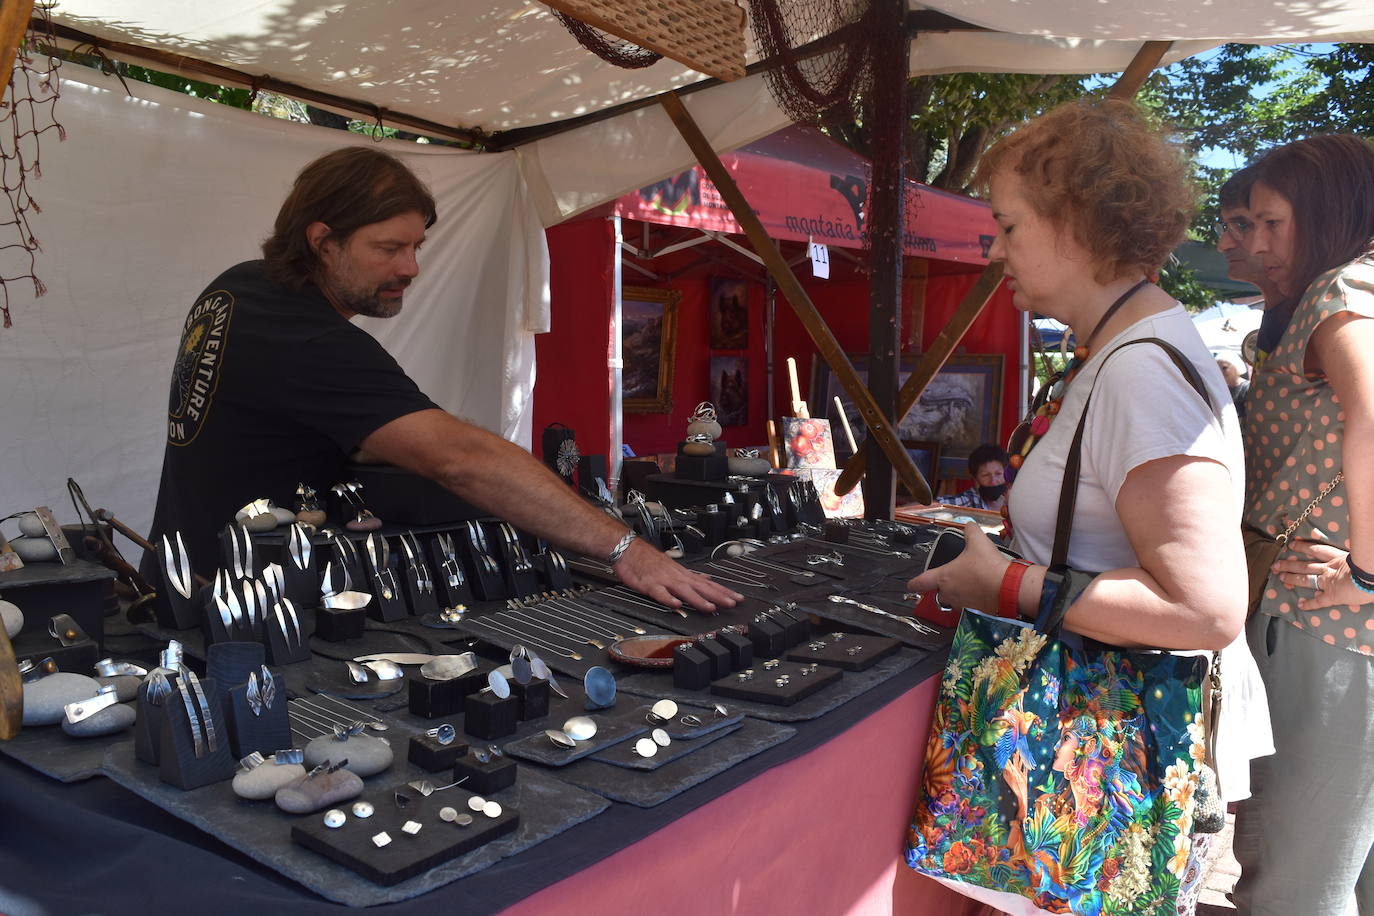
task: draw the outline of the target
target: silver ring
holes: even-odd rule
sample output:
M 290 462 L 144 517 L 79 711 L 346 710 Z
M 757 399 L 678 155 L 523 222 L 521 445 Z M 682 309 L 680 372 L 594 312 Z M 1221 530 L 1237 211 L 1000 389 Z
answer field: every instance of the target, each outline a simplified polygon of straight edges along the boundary
M 1309 586 L 1313 591 L 1320 591 L 1319 579 L 1316 574 L 1309 574 L 1308 578 Z

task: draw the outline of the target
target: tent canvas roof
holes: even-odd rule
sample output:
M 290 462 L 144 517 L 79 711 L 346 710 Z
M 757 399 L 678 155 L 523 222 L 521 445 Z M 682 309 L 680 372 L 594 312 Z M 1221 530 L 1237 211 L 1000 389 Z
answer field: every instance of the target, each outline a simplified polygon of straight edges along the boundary
M 668 59 L 641 70 L 616 69 L 578 46 L 543 4 L 530 0 L 396 0 L 383 4 L 319 0 L 56 0 L 52 21 L 101 40 L 172 53 L 258 77 L 264 76 L 455 128 L 500 132 L 556 125 L 572 129 L 522 145 L 522 169 L 546 226 L 691 166 L 694 159 L 657 106 L 617 110 L 668 90 L 707 87 L 690 95 L 689 109 L 716 150 L 733 149 L 786 126 L 787 119 L 770 99 L 761 73 L 721 85 Z M 914 16 L 952 16 L 973 30 L 922 31 L 912 40 L 911 73 L 966 71 L 1091 73 L 1123 70 L 1144 40 L 1174 40 L 1165 64 L 1229 41 L 1268 43 L 1287 41 L 1374 40 L 1374 5 L 1365 0 L 1242 0 L 1210 5 L 1181 0 L 1105 3 L 1094 0 L 937 0 L 910 6 Z M 613 110 L 614 116 L 585 123 L 585 118 Z M 758 62 L 751 41 L 747 61 Z M 137 57 L 127 48 L 117 56 Z

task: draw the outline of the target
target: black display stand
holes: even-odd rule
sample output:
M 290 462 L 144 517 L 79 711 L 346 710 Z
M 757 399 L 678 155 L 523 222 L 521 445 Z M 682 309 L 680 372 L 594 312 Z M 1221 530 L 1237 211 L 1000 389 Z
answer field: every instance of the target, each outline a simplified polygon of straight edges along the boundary
M 504 600 L 510 597 L 496 557 L 483 551 L 479 545 L 473 544 L 466 529 L 459 529 L 454 540 L 468 572 L 468 582 L 475 597 L 483 601 Z M 489 545 L 493 539 L 488 531 L 487 538 Z
M 243 618 L 236 619 L 231 616 L 227 626 L 219 608 L 219 603 L 207 585 L 202 610 L 201 627 L 206 645 L 228 643 L 247 642 L 254 641 L 255 637 L 251 621 Z
M 694 644 L 684 643 L 677 646 L 673 656 L 673 679 L 675 687 L 686 690 L 697 690 L 707 688 L 712 678 L 712 658 Z
M 316 625 L 314 635 L 323 641 L 336 642 L 361 638 L 365 630 L 366 608 L 344 609 L 320 608 L 316 613 Z
M 104 615 L 108 605 L 118 606 L 112 594 L 116 574 L 102 565 L 85 559 L 78 559 L 70 564 L 34 562 L 20 569 L 0 572 L 0 594 L 23 609 L 25 620 L 21 635 L 46 635 L 49 618 L 62 613 L 69 614 L 96 643 L 103 645 Z
M 436 772 L 451 769 L 463 755 L 467 753 L 468 745 L 456 738 L 446 745 L 440 743 L 437 737 L 424 733 L 411 736 L 409 741 L 407 759 L 412 763 L 429 772 Z
M 600 489 L 597 484 L 598 479 L 604 483 L 609 482 L 610 478 L 608 470 L 607 456 L 602 454 L 583 455 L 578 459 L 577 474 L 579 491 L 585 495 L 596 498 L 600 496 Z
M 394 561 L 380 567 L 374 564 L 371 557 L 363 549 L 368 585 L 367 590 L 373 595 L 373 599 L 367 607 L 367 615 L 373 619 L 382 622 L 392 622 L 410 616 L 401 587 L 401 576 L 396 573 Z M 385 542 L 385 536 L 373 534 L 380 542 Z
M 242 525 L 232 522 L 219 532 L 219 544 L 223 568 L 238 578 L 238 573 L 234 560 L 236 543 L 245 565 L 242 578 L 257 578 L 262 566 L 257 553 L 252 533 Z
M 205 682 L 212 682 L 224 690 L 246 683 L 249 672 L 259 672 L 266 661 L 266 649 L 261 643 L 238 641 L 214 644 L 208 647 L 206 654 Z
M 292 841 L 317 852 L 383 886 L 394 885 L 515 831 L 519 824 L 519 813 L 505 807 L 495 819 L 476 812 L 470 825 L 460 826 L 440 820 L 437 813 L 441 807 L 448 806 L 472 814 L 466 803 L 471 794 L 458 787 L 451 792 L 420 799 L 403 811 L 397 811 L 391 791 L 368 794 L 364 799 L 373 805 L 376 814 L 366 820 L 349 816 L 342 827 L 328 828 L 319 816 L 303 818 L 291 827 Z M 420 832 L 412 836 L 402 831 L 403 823 L 413 820 L 423 825 Z M 390 838 L 389 844 L 378 847 L 371 838 L 384 831 Z
M 551 545 L 544 553 L 534 558 L 535 563 L 541 579 L 547 589 L 552 591 L 561 592 L 572 588 L 574 584 L 570 570 L 565 560 L 561 562 L 554 557 L 563 557 Z
M 238 760 L 257 750 L 267 756 L 279 749 L 293 746 L 289 722 L 286 693 L 281 677 L 276 677 L 277 686 L 271 704 L 264 707 L 260 715 L 254 715 L 247 700 L 247 684 L 228 689 L 226 706 L 229 738 L 234 758 Z
M 216 685 L 208 679 L 202 679 L 200 683 L 208 698 L 217 734 L 217 749 L 209 750 L 207 741 L 204 757 L 196 758 L 190 723 L 179 691 L 174 691 L 165 698 L 163 707 L 164 715 L 160 732 L 159 775 L 162 780 L 183 790 L 189 790 L 231 779 L 236 767 L 224 719 L 223 708 L 217 698 Z
M 468 581 L 468 574 L 459 555 L 458 539 L 463 536 L 456 532 L 450 535 L 454 540 L 454 558 L 449 561 L 440 545 L 437 537 L 430 537 L 426 546 L 430 557 L 430 567 L 433 577 L 437 604 L 441 607 L 448 608 L 471 603 L 473 599 L 473 593 Z
M 408 703 L 409 712 L 421 718 L 432 719 L 451 715 L 457 710 L 459 701 L 457 689 L 457 679 L 434 679 L 423 676 L 419 671 L 413 671 L 407 675 Z
M 338 536 L 331 541 L 329 562 L 336 568 L 341 567 L 347 574 L 348 580 L 353 590 L 366 590 L 368 581 L 364 568 L 364 561 L 357 543 L 345 536 Z M 325 565 L 319 565 L 321 580 L 323 580 Z
M 311 607 L 317 605 L 321 594 L 320 587 L 320 571 L 322 567 L 319 561 L 321 549 L 327 549 L 320 545 L 312 545 L 309 558 L 305 566 L 298 566 L 287 547 L 283 546 L 282 568 L 285 597 L 289 599 L 299 607 Z
M 514 760 L 504 755 L 496 755 L 485 752 L 485 761 L 470 750 L 455 762 L 452 781 L 456 782 L 462 780 L 462 785 L 466 790 L 485 796 L 489 795 L 515 784 L 517 778 L 518 768 Z
M 198 627 L 202 621 L 202 602 L 199 587 L 191 580 L 191 598 L 184 598 L 171 583 L 167 573 L 167 558 L 163 541 L 159 541 L 154 552 L 156 560 L 158 585 L 154 602 L 154 613 L 159 626 L 169 629 L 183 630 Z
M 150 703 L 147 698 L 147 680 L 139 686 L 134 727 L 134 753 L 138 760 L 157 766 L 161 758 L 161 733 L 165 715 L 164 706 Z M 178 677 L 174 674 L 167 674 L 167 681 L 175 688 Z M 174 692 L 163 698 L 163 704 L 172 699 L 179 700 L 179 695 Z
M 519 553 L 498 531 L 498 535 L 493 540 L 495 558 L 500 569 L 507 595 L 511 597 L 527 598 L 540 592 L 542 588 L 538 572 L 531 558 L 531 552 L 522 542 L 518 546 Z
M 285 665 L 309 660 L 311 653 L 308 642 L 310 635 L 300 610 L 300 606 L 296 604 L 296 628 L 291 627 L 289 615 L 283 612 L 283 619 L 279 621 L 275 612 L 270 613 L 265 623 L 265 638 L 268 661 L 274 665 Z
M 677 479 L 700 481 L 724 481 L 729 475 L 725 443 L 718 440 L 713 443 L 713 454 L 702 456 L 684 454 L 685 441 L 678 444 L 674 475 Z
M 551 690 L 547 680 L 535 678 L 524 684 L 514 681 L 510 683 L 513 698 L 517 701 L 517 715 L 519 720 L 525 721 L 546 716 L 549 711 L 551 699 Z
M 697 648 L 710 659 L 710 676 L 712 680 L 724 677 L 732 671 L 731 655 L 728 649 L 712 637 L 705 637 L 697 641 Z
M 417 557 L 417 570 L 412 570 L 407 562 L 402 562 L 402 567 L 397 575 L 400 580 L 406 603 L 412 616 L 421 616 L 438 613 L 439 607 L 436 593 L 437 583 L 429 573 L 422 554 Z
M 479 692 L 466 696 L 464 703 L 464 729 L 468 734 L 487 740 L 502 738 L 515 733 L 518 723 L 518 702 L 513 695 L 502 699 L 492 692 Z

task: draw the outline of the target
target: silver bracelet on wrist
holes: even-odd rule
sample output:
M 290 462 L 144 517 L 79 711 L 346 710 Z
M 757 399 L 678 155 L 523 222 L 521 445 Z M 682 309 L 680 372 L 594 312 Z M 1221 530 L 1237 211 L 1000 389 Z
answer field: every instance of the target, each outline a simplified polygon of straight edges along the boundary
M 627 531 L 616 544 L 607 557 L 607 562 L 610 566 L 614 567 L 627 551 L 632 543 L 639 537 L 634 531 Z

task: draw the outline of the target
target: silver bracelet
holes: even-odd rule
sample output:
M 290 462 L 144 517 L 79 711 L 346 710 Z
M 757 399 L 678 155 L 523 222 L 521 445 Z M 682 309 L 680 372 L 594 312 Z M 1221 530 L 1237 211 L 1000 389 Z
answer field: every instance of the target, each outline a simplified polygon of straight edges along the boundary
M 634 531 L 627 531 L 617 543 L 607 557 L 607 562 L 610 566 L 614 567 L 627 551 L 632 543 L 639 537 Z

